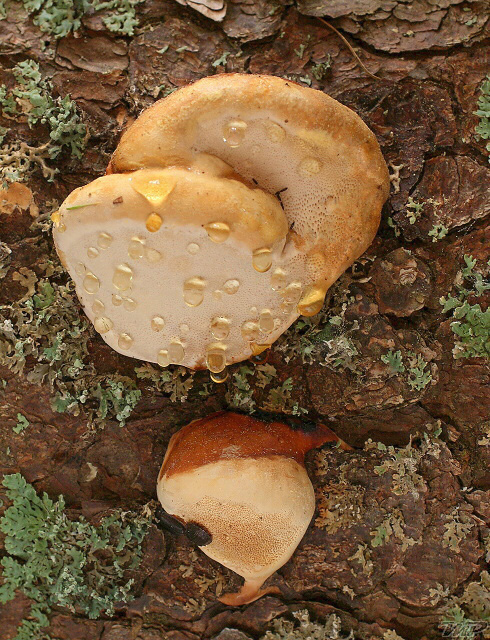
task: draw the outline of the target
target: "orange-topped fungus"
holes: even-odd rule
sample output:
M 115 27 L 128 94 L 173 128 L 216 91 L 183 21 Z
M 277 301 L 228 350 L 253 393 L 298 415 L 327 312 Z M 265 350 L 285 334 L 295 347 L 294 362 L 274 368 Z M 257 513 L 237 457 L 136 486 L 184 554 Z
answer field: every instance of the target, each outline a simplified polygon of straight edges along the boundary
M 219 599 L 224 603 L 237 606 L 251 602 L 271 590 L 260 590 L 265 580 L 290 559 L 314 515 L 315 501 L 314 491 L 304 466 L 305 452 L 335 439 L 346 447 L 328 428 L 321 426 L 311 433 L 293 429 L 285 424 L 276 422 L 268 423 L 244 415 L 223 412 L 192 422 L 174 435 L 170 441 L 158 478 L 157 493 L 164 510 L 186 524 L 195 523 L 209 533 L 210 542 L 201 547 L 203 552 L 244 578 L 245 582 L 240 592 L 227 594 Z
M 224 74 L 203 79 L 176 92 L 147 109 L 123 135 L 109 165 L 108 174 L 71 193 L 54 218 L 54 236 L 59 255 L 74 280 L 87 315 L 108 344 L 121 353 L 165 366 L 175 363 L 194 369 L 207 367 L 217 382 L 225 378 L 225 366 L 266 350 L 300 315 L 312 316 L 321 309 L 327 289 L 370 244 L 376 232 L 389 187 L 388 171 L 374 135 L 354 112 L 323 93 L 276 77 L 233 74 Z

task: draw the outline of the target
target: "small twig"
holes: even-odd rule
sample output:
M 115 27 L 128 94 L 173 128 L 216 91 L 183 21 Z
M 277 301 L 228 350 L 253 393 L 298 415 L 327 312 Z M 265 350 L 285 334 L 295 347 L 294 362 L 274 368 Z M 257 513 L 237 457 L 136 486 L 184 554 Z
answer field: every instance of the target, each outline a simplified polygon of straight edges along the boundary
M 361 67 L 369 76 L 379 81 L 383 80 L 377 76 L 369 71 L 365 65 L 359 57 L 352 46 L 342 33 L 341 33 L 332 25 L 324 19 L 318 16 L 318 18 L 321 22 L 335 33 L 344 43 L 346 45 Z

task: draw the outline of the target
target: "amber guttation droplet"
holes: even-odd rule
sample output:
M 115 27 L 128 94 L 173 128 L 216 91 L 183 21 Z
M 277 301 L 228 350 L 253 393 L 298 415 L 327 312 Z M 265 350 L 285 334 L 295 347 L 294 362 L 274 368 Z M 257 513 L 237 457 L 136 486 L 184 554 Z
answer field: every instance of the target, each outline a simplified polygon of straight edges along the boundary
M 93 247 L 89 247 L 87 250 L 87 253 L 88 257 L 93 258 L 94 258 L 98 257 L 99 253 L 99 251 L 97 248 Z
M 145 240 L 138 237 L 133 237 L 130 241 L 128 249 L 128 254 L 130 258 L 135 259 L 142 259 L 145 252 Z
M 86 292 L 90 294 L 94 294 L 98 291 L 100 287 L 100 283 L 98 278 L 92 273 L 88 272 L 85 276 L 83 282 L 83 287 Z
M 271 345 L 267 343 L 265 344 L 258 344 L 254 342 L 250 343 L 250 347 L 252 351 L 252 355 L 254 356 L 258 356 L 265 352 L 265 351 L 271 347 Z
M 151 321 L 151 329 L 156 332 L 161 332 L 165 325 L 165 323 L 164 319 L 160 316 L 154 316 Z
M 308 288 L 304 295 L 298 303 L 297 310 L 301 315 L 309 317 L 317 314 L 321 309 L 323 305 L 326 292 L 325 287 L 313 285 Z
M 104 311 L 105 310 L 105 306 L 102 301 L 101 301 L 97 299 L 93 301 L 92 310 L 96 316 L 97 316 L 101 315 Z
M 118 345 L 121 349 L 125 350 L 130 348 L 133 342 L 132 338 L 129 334 L 125 333 L 121 333 L 118 340 Z
M 103 334 L 107 332 L 112 329 L 113 325 L 112 320 L 106 317 L 97 317 L 94 322 L 94 326 L 98 333 Z
M 113 294 L 112 297 L 112 304 L 115 306 L 120 306 L 123 302 L 123 298 L 117 294 Z
M 295 303 L 299 298 L 301 294 L 302 286 L 300 282 L 291 282 L 281 293 L 283 298 L 286 303 Z
M 229 225 L 223 222 L 214 222 L 204 225 L 205 230 L 206 230 L 209 237 L 213 242 L 217 243 L 221 243 L 225 242 L 228 238 L 230 234 L 230 229 Z
M 170 362 L 170 359 L 168 350 L 160 350 L 158 353 L 157 357 L 157 361 L 160 366 L 165 367 L 169 366 Z
M 157 232 L 160 228 L 162 224 L 162 219 L 160 215 L 156 213 L 151 213 L 146 220 L 146 227 L 148 231 L 153 232 Z
M 271 142 L 278 143 L 284 141 L 286 134 L 285 130 L 279 125 L 273 122 L 268 121 L 265 123 L 266 133 L 268 138 Z
M 126 298 L 123 298 L 123 307 L 128 311 L 134 311 L 137 307 L 137 302 L 133 299 L 128 297 L 124 297 Z
M 211 332 L 214 337 L 218 340 L 222 340 L 227 338 L 229 334 L 231 324 L 229 319 L 225 317 L 219 316 L 212 319 L 211 325 Z
M 113 284 L 115 288 L 121 291 L 125 291 L 130 289 L 132 285 L 132 281 L 133 273 L 132 269 L 126 264 L 121 264 L 116 267 L 113 278 Z
M 259 326 L 261 331 L 267 333 L 271 332 L 274 328 L 274 320 L 271 311 L 268 309 L 263 309 L 259 317 Z
M 260 329 L 258 323 L 251 321 L 247 321 L 242 324 L 241 330 L 243 338 L 250 342 L 254 341 L 258 336 Z
M 235 279 L 230 279 L 225 282 L 223 286 L 223 290 L 228 294 L 230 295 L 234 294 L 238 291 L 239 287 L 239 281 Z
M 150 248 L 148 248 L 145 253 L 147 260 L 151 263 L 155 263 L 161 260 L 162 256 L 162 254 L 158 251 L 154 249 Z
M 184 302 L 191 307 L 197 307 L 202 303 L 204 296 L 205 281 L 199 277 L 194 277 L 185 281 L 183 291 Z
M 110 247 L 113 241 L 113 237 L 109 234 L 105 232 L 101 232 L 98 237 L 97 242 L 98 247 L 102 249 L 106 249 Z
M 171 192 L 175 185 L 175 179 L 168 176 L 164 176 L 159 172 L 153 171 L 149 172 L 144 170 L 135 172 L 131 178 L 131 184 L 135 191 L 141 194 L 149 202 L 155 206 L 161 205 Z
M 200 249 L 199 245 L 195 243 L 189 243 L 187 246 L 187 251 L 192 255 L 193 255 L 197 254 Z
M 210 345 L 207 349 L 206 358 L 206 364 L 209 370 L 214 373 L 218 373 L 224 370 L 226 366 L 226 345 L 219 343 L 215 343 Z
M 286 273 L 282 269 L 278 268 L 272 273 L 271 278 L 271 288 L 276 291 L 282 290 L 286 285 Z
M 268 271 L 272 265 L 272 252 L 268 247 L 258 249 L 253 252 L 252 261 L 253 266 L 255 270 L 261 273 Z
M 53 212 L 50 217 L 56 229 L 59 231 L 59 227 L 61 222 L 61 215 L 58 209 L 57 211 Z
M 185 353 L 183 345 L 179 342 L 172 342 L 168 349 L 169 358 L 171 363 L 175 364 L 179 364 L 184 358 Z
M 310 177 L 319 173 L 321 168 L 321 163 L 317 159 L 309 157 L 302 160 L 299 166 L 299 172 L 302 176 L 306 177 Z
M 223 129 L 223 140 L 231 147 L 238 147 L 243 141 L 246 133 L 247 125 L 244 121 L 240 120 L 233 120 L 226 124 Z
M 224 370 L 218 373 L 216 373 L 210 372 L 210 376 L 211 380 L 218 384 L 224 383 L 228 378 L 229 375 L 227 370 L 225 368 Z

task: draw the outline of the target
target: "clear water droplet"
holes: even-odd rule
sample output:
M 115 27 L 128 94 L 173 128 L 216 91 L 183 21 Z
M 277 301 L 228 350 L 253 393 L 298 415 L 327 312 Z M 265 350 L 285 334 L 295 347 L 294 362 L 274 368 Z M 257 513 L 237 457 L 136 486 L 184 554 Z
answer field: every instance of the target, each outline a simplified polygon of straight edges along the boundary
M 223 286 L 223 290 L 228 294 L 230 295 L 234 294 L 238 291 L 240 284 L 238 280 L 234 279 L 230 279 L 225 282 Z
M 86 267 L 83 263 L 79 262 L 78 262 L 75 268 L 75 273 L 76 271 L 77 275 L 81 276 L 85 275 L 86 271 Z
M 64 233 L 66 230 L 66 225 L 62 222 L 61 221 L 57 227 L 57 231 L 60 233 Z
M 279 125 L 273 122 L 267 121 L 265 125 L 267 137 L 271 142 L 278 143 L 284 141 L 286 134 L 285 130 Z
M 298 301 L 301 295 L 302 287 L 300 282 L 295 281 L 289 284 L 281 293 L 285 302 L 290 303 L 294 303 Z
M 268 309 L 264 309 L 261 313 L 259 319 L 259 326 L 261 331 L 267 333 L 271 332 L 274 328 L 274 320 L 271 311 Z
M 179 364 L 184 359 L 185 353 L 183 345 L 179 342 L 172 342 L 168 349 L 168 353 L 171 363 L 175 364 Z
M 197 277 L 193 277 L 184 282 L 183 293 L 184 301 L 188 306 L 193 307 L 197 307 L 202 303 L 204 296 L 205 281 L 201 278 Z
M 219 290 L 215 290 L 212 295 L 215 299 L 220 300 L 222 299 L 223 291 Z
M 160 350 L 158 353 L 157 357 L 157 361 L 160 366 L 164 367 L 168 367 L 170 364 L 170 359 L 168 350 Z
M 92 310 L 96 316 L 97 316 L 101 315 L 104 311 L 105 310 L 105 306 L 103 302 L 97 299 L 95 299 L 92 306 Z
M 111 319 L 106 317 L 97 317 L 94 321 L 94 326 L 96 330 L 99 334 L 104 334 L 111 330 L 113 326 L 113 323 Z
M 317 314 L 323 306 L 326 290 L 324 286 L 313 285 L 308 288 L 304 295 L 298 303 L 297 310 L 301 315 L 309 317 Z
M 224 370 L 226 366 L 226 346 L 220 343 L 216 343 L 209 346 L 207 350 L 206 357 L 206 364 L 209 370 L 214 373 L 218 373 Z
M 88 272 L 85 276 L 83 282 L 83 287 L 86 292 L 90 294 L 94 294 L 98 291 L 100 287 L 100 283 L 98 278 L 92 273 Z
M 89 247 L 87 250 L 87 254 L 89 258 L 94 258 L 98 257 L 99 253 L 99 250 L 95 247 Z
M 109 234 L 105 232 L 101 232 L 98 237 L 97 242 L 98 247 L 102 249 L 106 249 L 110 247 L 113 241 L 113 237 Z
M 125 291 L 130 289 L 132 285 L 132 281 L 133 273 L 132 269 L 126 264 L 121 264 L 116 267 L 113 277 L 113 284 L 115 288 L 121 291 Z
M 287 280 L 286 279 L 286 273 L 282 269 L 278 268 L 271 274 L 271 288 L 276 291 L 283 290 L 286 285 Z
M 224 383 L 228 378 L 229 375 L 227 369 L 226 371 L 226 367 L 224 370 L 218 373 L 216 373 L 210 372 L 210 377 L 212 381 L 218 384 Z
M 309 157 L 304 159 L 301 161 L 298 169 L 300 174 L 304 177 L 310 177 L 319 173 L 321 169 L 321 163 L 317 159 Z
M 227 338 L 229 334 L 231 322 L 228 318 L 221 316 L 213 318 L 211 325 L 211 332 L 214 337 L 218 340 L 223 340 Z
M 160 215 L 156 213 L 151 213 L 146 220 L 146 227 L 149 232 L 157 232 L 161 226 L 163 221 Z
M 128 297 L 124 297 L 126 298 L 123 298 L 123 307 L 128 311 L 134 311 L 137 307 L 137 302 L 133 299 Z
M 259 324 L 253 321 L 245 321 L 242 325 L 241 329 L 242 335 L 244 339 L 250 342 L 255 341 L 258 336 L 260 331 Z
M 194 243 L 189 243 L 187 246 L 187 251 L 192 255 L 193 255 L 197 254 L 200 249 L 200 247 L 198 244 Z
M 189 330 L 189 326 L 186 324 L 180 324 L 179 326 L 179 330 L 183 333 L 187 333 Z
M 231 147 L 238 147 L 243 141 L 246 133 L 247 125 L 244 121 L 240 120 L 233 120 L 226 124 L 223 129 L 223 140 Z
M 126 350 L 130 348 L 133 342 L 132 338 L 129 334 L 125 333 L 121 333 L 118 339 L 118 345 L 120 349 Z
M 253 266 L 255 270 L 261 273 L 268 271 L 272 265 L 272 251 L 268 248 L 261 248 L 253 251 L 252 262 Z
M 128 249 L 128 254 L 130 258 L 135 259 L 142 259 L 145 252 L 145 240 L 138 237 L 133 237 L 130 241 Z
M 151 321 L 151 329 L 156 332 L 158 332 L 162 331 L 165 325 L 165 323 L 164 319 L 160 316 L 154 316 Z
M 119 306 L 123 303 L 123 299 L 120 295 L 116 294 L 113 294 L 112 297 L 112 304 L 115 306 Z
M 147 260 L 151 263 L 155 263 L 160 261 L 162 257 L 162 254 L 158 251 L 152 248 L 148 248 L 147 250 L 146 248 L 146 255 L 145 253 Z
M 216 243 L 220 243 L 225 242 L 228 238 L 230 234 L 230 229 L 229 225 L 223 222 L 214 222 L 204 225 L 208 235 L 211 240 Z

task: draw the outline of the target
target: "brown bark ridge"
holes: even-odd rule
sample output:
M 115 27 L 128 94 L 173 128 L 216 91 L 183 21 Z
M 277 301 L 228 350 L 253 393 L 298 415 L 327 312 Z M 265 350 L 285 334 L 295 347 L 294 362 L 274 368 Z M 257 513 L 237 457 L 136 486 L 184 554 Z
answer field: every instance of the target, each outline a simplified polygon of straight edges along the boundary
M 488 271 L 489 172 L 484 142 L 475 134 L 477 101 L 489 66 L 488 6 L 484 1 L 318 0 L 233 0 L 205 3 L 146 0 L 136 6 L 137 25 L 132 36 L 109 31 L 102 12 L 87 11 L 78 30 L 58 39 L 42 31 L 19 3 L 12 0 L 0 25 L 0 83 L 14 88 L 13 66 L 26 59 L 37 60 L 55 95 L 74 99 L 89 133 L 81 159 L 64 151 L 54 160 L 44 157 L 46 168 L 59 170 L 50 182 L 35 163 L 25 183 L 30 190 L 0 197 L 0 474 L 20 473 L 40 491 L 64 496 L 71 511 L 91 519 L 115 507 L 132 510 L 154 499 L 156 478 L 170 437 L 191 420 L 228 408 L 293 422 L 324 422 L 356 450 L 347 451 L 327 445 L 306 459 L 319 504 L 315 518 L 292 559 L 268 581 L 281 593 L 233 610 L 217 602 L 217 594 L 238 588 L 239 578 L 202 554 L 184 536 L 162 535 L 153 527 L 146 540 L 131 602 L 119 605 L 114 616 L 93 620 L 62 610 L 52 611 L 48 633 L 59 640 L 243 640 L 286 637 L 272 622 L 304 608 L 319 625 L 335 613 L 342 628 L 327 637 L 429 639 L 441 637 L 448 607 L 461 606 L 480 638 L 489 631 L 481 622 L 488 613 L 488 585 L 490 477 L 488 361 L 477 351 L 458 358 L 464 346 L 453 330 L 452 311 L 444 312 L 439 298 L 461 295 L 468 304 L 488 308 L 488 293 L 475 285 Z M 273 73 L 324 91 L 357 112 L 376 135 L 390 169 L 392 188 L 377 238 L 363 257 L 331 288 L 324 312 L 305 326 L 294 326 L 273 348 L 268 363 L 235 365 L 226 384 L 213 387 L 204 371 L 192 376 L 177 369 L 168 375 L 113 352 L 84 322 L 53 249 L 48 216 L 71 190 L 102 174 L 124 128 L 146 107 L 170 91 L 202 77 L 221 72 Z M 35 294 L 49 296 L 45 282 L 66 298 L 32 343 L 32 324 L 22 338 L 25 356 L 12 349 L 24 323 L 33 322 L 24 304 Z M 7 141 L 20 140 L 34 147 L 48 141 L 46 124 L 30 129 L 25 118 L 3 114 L 0 125 L 9 129 Z M 9 640 L 30 606 L 22 593 L 0 608 L 0 639 Z M 113 405 L 105 414 L 101 402 L 110 380 L 133 391 L 135 407 Z M 374 78 L 365 73 L 343 41 L 317 17 L 324 18 L 346 36 Z M 49 362 L 42 350 L 52 344 L 49 331 L 61 331 L 60 359 Z M 79 398 L 53 410 L 53 396 Z M 68 327 L 81 326 L 81 338 L 66 339 Z M 21 413 L 30 424 L 14 432 Z M 73 371 L 76 356 L 84 363 L 80 374 Z M 208 16 L 196 10 L 198 3 L 208 5 Z M 476 260 L 468 273 L 464 255 Z

